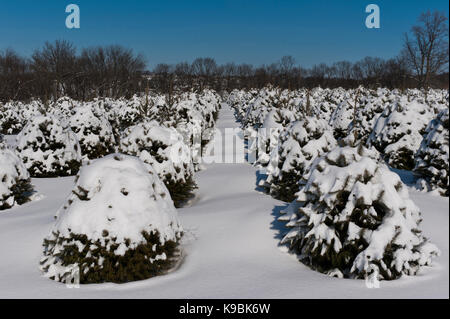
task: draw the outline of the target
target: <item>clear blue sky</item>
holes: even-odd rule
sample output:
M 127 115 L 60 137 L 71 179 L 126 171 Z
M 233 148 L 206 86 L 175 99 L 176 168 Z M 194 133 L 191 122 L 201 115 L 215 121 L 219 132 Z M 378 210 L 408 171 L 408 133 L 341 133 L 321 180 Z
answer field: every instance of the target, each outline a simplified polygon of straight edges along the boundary
M 354 61 L 367 56 L 393 57 L 401 50 L 403 33 L 415 23 L 420 13 L 429 9 L 444 11 L 448 17 L 449 6 L 446 0 L 411 1 L 391 0 L 327 0 L 297 0 L 293 1 L 273 0 L 130 0 L 126 1 L 112 0 L 0 0 L 0 49 L 12 48 L 27 56 L 46 41 L 65 39 L 71 41 L 78 47 L 113 44 L 121 44 L 143 54 L 151 68 L 158 63 L 173 63 L 181 61 L 191 61 L 196 57 L 212 56 L 220 63 L 230 62 L 260 64 L 274 62 L 284 55 L 293 55 L 298 63 L 306 67 L 322 62 L 329 63 L 344 59 Z M 71 3 L 79 4 L 81 12 L 81 28 L 77 30 L 65 28 L 65 6 Z M 381 29 L 365 29 L 365 6 L 371 3 L 379 4 L 381 12 Z

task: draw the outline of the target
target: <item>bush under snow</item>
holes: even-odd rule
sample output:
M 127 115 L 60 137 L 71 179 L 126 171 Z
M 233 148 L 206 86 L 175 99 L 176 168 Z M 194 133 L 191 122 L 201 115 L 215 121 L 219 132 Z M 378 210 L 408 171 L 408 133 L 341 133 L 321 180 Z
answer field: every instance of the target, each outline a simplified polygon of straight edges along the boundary
M 23 125 L 21 121 L 20 116 L 18 113 L 18 109 L 12 108 L 8 108 L 7 106 L 9 105 L 1 106 L 0 104 L 0 133 L 7 134 L 17 134 L 22 129 Z
M 390 106 L 385 109 L 378 119 L 367 143 L 376 147 L 379 152 L 383 154 L 388 164 L 394 168 L 412 170 L 414 167 L 414 156 L 420 146 L 422 139 L 422 135 L 428 123 L 434 116 L 430 108 L 426 104 L 422 104 L 415 100 L 408 102 L 405 98 L 401 98 Z
M 126 130 L 124 138 L 122 138 L 120 148 L 123 153 L 130 155 L 137 156 L 146 163 L 151 165 L 157 173 L 168 189 L 176 207 L 180 207 L 184 202 L 193 196 L 193 192 L 196 187 L 194 179 L 194 169 L 191 156 L 190 149 L 184 142 L 183 136 L 174 129 L 162 126 L 155 121 L 141 123 Z
M 173 267 L 178 253 L 177 246 L 182 234 L 182 228 L 179 223 L 177 213 L 166 187 L 150 167 L 135 157 L 118 154 L 112 154 L 83 167 L 76 179 L 76 184 L 67 202 L 57 213 L 57 220 L 50 234 L 44 240 L 44 255 L 41 261 L 41 269 L 48 278 L 62 282 L 69 280 L 76 266 L 80 269 L 80 283 L 90 283 L 113 282 L 120 283 L 144 279 L 161 274 Z
M 355 116 L 354 105 L 351 103 L 358 103 L 349 97 L 338 105 L 332 114 L 328 124 L 333 127 L 334 135 L 336 139 L 344 138 L 348 133 L 349 128 L 352 124 L 354 120 L 354 114 Z
M 258 150 L 258 164 L 262 165 L 263 167 L 267 166 L 270 160 L 270 155 L 275 148 L 277 147 L 278 143 L 279 136 L 282 131 L 284 127 L 287 123 L 283 117 L 281 111 L 274 109 L 267 114 L 262 125 L 258 130 L 258 138 L 257 142 Z
M 287 226 L 293 229 L 283 238 L 283 243 L 289 243 L 291 249 L 299 254 L 301 261 L 321 272 L 341 277 L 356 278 L 363 278 L 372 271 L 378 272 L 380 279 L 389 280 L 399 278 L 402 274 L 415 275 L 424 265 L 430 265 L 432 257 L 438 254 L 437 248 L 423 237 L 419 228 L 421 218 L 419 209 L 409 198 L 408 191 L 397 174 L 391 172 L 385 164 L 380 161 L 378 153 L 374 150 L 368 150 L 363 147 L 354 148 L 346 146 L 336 148 L 316 162 L 307 182 L 297 195 L 297 201 L 292 203 L 290 207 L 280 219 L 288 222 Z
M 265 187 L 269 188 L 271 195 L 278 199 L 290 202 L 295 198 L 295 194 L 299 189 L 299 182 L 308 172 L 314 160 L 317 157 L 328 151 L 336 146 L 336 142 L 331 131 L 328 128 L 327 122 L 323 120 L 310 117 L 306 117 L 302 120 L 291 123 L 281 134 L 278 147 L 271 153 L 271 158 L 267 168 L 268 176 Z
M 8 148 L 2 142 L 0 137 L 0 210 L 8 209 L 18 204 L 22 204 L 28 201 L 33 189 L 30 183 L 30 177 L 26 168 L 14 152 Z
M 80 146 L 77 138 L 70 128 L 65 127 L 55 116 L 37 116 L 31 119 L 17 137 L 17 153 L 22 160 L 25 166 L 33 177 L 49 177 L 73 175 L 77 173 L 81 164 L 81 157 Z
M 86 156 L 90 159 L 94 159 L 102 157 L 115 151 L 115 140 L 112 128 L 110 124 L 106 118 L 101 116 L 96 116 L 93 112 L 90 105 L 84 105 L 75 108 L 72 115 L 69 120 L 69 124 L 72 130 L 76 135 L 80 144 L 82 155 Z
M 415 172 L 419 173 L 423 178 L 418 181 L 419 186 L 426 189 L 437 189 L 442 196 L 449 196 L 449 118 L 449 110 L 447 109 L 441 111 L 437 117 L 430 122 L 426 130 L 426 134 L 416 155 L 416 159 Z

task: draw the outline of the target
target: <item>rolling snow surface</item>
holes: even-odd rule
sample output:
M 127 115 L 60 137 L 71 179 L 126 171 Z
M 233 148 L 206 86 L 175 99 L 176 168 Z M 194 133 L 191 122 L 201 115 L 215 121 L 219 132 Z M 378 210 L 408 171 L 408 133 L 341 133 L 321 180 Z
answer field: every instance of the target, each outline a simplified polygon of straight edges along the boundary
M 312 270 L 297 261 L 296 257 L 278 247 L 284 225 L 276 219 L 286 204 L 258 191 L 256 187 L 257 170 L 247 163 L 233 164 L 206 164 L 204 170 L 196 174 L 198 185 L 197 197 L 190 206 L 178 210 L 180 220 L 186 232 L 183 245 L 184 259 L 179 268 L 167 275 L 125 284 L 92 284 L 70 289 L 63 284 L 42 277 L 38 266 L 42 251 L 42 242 L 54 223 L 53 217 L 73 188 L 74 178 L 32 179 L 36 189 L 44 198 L 0 213 L 0 298 L 449 298 L 449 200 L 445 198 L 410 190 L 411 199 L 421 208 L 423 216 L 422 228 L 424 235 L 429 237 L 441 250 L 442 255 L 434 261 L 433 267 L 428 267 L 417 276 L 403 278 L 390 282 L 382 281 L 379 289 L 367 288 L 364 280 L 343 279 L 333 278 Z M 231 109 L 224 103 L 217 125 L 219 129 L 238 127 Z

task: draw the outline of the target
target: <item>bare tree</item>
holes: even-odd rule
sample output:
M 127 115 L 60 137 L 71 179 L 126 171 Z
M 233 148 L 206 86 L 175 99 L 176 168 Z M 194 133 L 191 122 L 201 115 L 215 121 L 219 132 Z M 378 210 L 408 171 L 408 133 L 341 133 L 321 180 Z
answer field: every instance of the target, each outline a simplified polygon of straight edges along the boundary
M 381 59 L 376 57 L 365 57 L 365 58 L 358 62 L 357 64 L 360 66 L 363 78 L 370 79 L 379 79 L 381 76 L 383 72 L 384 68 L 384 60 Z
M 63 40 L 58 40 L 53 43 L 46 42 L 43 48 L 34 52 L 32 56 L 33 64 L 33 68 L 38 77 L 39 77 L 42 84 L 53 89 L 53 93 L 50 94 L 56 99 L 61 95 L 73 93 L 70 90 L 70 84 L 75 70 L 76 52 L 74 45 L 67 41 Z
M 235 75 L 236 77 L 237 69 L 237 68 L 235 64 L 233 63 L 228 63 L 223 66 L 223 71 L 222 73 L 225 78 L 226 83 L 225 84 L 225 88 L 229 90 L 232 89 L 232 79 Z
M 4 53 L 0 52 L 0 100 L 17 99 L 26 89 L 26 85 L 30 82 L 34 80 L 28 76 L 29 63 L 15 52 L 11 49 L 8 49 L 3 52 Z
M 292 70 L 294 68 L 295 62 L 295 58 L 294 58 L 291 56 L 283 56 L 280 61 L 280 71 L 285 74 L 289 74 Z
M 144 58 L 140 55 L 135 55 L 132 50 L 116 45 L 105 47 L 95 47 L 83 49 L 81 54 L 77 62 L 77 72 L 74 74 L 76 93 L 71 95 L 83 99 L 89 99 L 95 96 L 110 96 L 114 97 L 125 96 L 129 96 L 137 91 L 144 90 L 146 84 L 142 76 L 145 68 L 145 63 Z
M 350 62 L 346 61 L 340 61 L 333 64 L 333 65 L 335 69 L 335 74 L 337 78 L 348 80 L 351 78 L 352 74 L 352 65 Z
M 419 24 L 411 28 L 411 36 L 405 33 L 405 41 L 402 53 L 409 66 L 413 71 L 415 77 L 418 82 L 420 87 L 426 87 L 429 85 L 430 77 L 439 73 L 446 67 L 448 68 L 449 57 L 448 38 L 448 31 L 447 18 L 443 13 L 436 11 L 432 13 L 428 11 L 420 16 L 418 20 Z
M 293 69 L 295 65 L 295 59 L 291 56 L 283 56 L 280 61 L 280 71 L 282 75 L 283 79 L 287 85 L 288 89 L 292 88 L 291 87 L 291 78 Z
M 215 74 L 217 70 L 217 65 L 215 60 L 211 58 L 196 58 L 193 62 L 191 66 L 192 72 L 198 79 L 200 87 L 200 90 L 203 89 L 204 85 L 210 83 Z

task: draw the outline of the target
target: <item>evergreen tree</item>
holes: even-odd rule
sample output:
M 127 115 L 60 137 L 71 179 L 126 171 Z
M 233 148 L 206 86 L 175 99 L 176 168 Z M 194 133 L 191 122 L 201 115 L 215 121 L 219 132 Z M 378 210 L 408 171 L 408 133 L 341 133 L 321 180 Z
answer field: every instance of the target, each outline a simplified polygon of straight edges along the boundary
M 297 253 L 302 262 L 321 272 L 348 278 L 363 278 L 371 271 L 375 269 L 381 278 L 387 280 L 395 279 L 403 275 L 415 275 L 424 265 L 430 265 L 432 257 L 438 255 L 438 249 L 424 238 L 419 228 L 421 218 L 419 209 L 409 198 L 408 191 L 397 174 L 393 173 L 379 158 L 378 152 L 361 147 L 352 147 L 347 146 L 336 148 L 322 157 L 315 164 L 306 183 L 299 192 L 295 204 L 279 219 L 288 221 L 287 226 L 291 228 L 282 241 L 289 244 L 290 248 Z
M 77 173 L 81 164 L 81 150 L 76 135 L 62 122 L 54 116 L 48 115 L 46 116 L 36 116 L 31 119 L 17 137 L 17 144 L 16 149 L 19 156 L 30 173 L 32 177 L 50 177 L 74 175 Z
M 194 179 L 194 169 L 189 147 L 184 142 L 183 136 L 174 129 L 162 126 L 155 121 L 152 121 L 139 124 L 128 129 L 122 138 L 120 148 L 123 153 L 139 157 L 143 161 L 152 166 L 167 187 L 176 207 L 179 207 L 192 197 L 196 186 Z
M 47 278 L 66 283 L 71 277 L 74 268 L 78 267 L 80 276 L 80 284 L 110 282 L 121 283 L 145 279 L 166 273 L 179 261 L 180 253 L 178 246 L 182 231 L 174 205 L 166 188 L 152 168 L 136 158 L 119 154 L 113 154 L 97 160 L 83 167 L 77 176 L 74 188 L 66 203 L 58 210 L 55 225 L 43 242 L 44 250 L 40 265 L 41 270 Z
M 305 117 L 303 120 L 297 121 L 290 124 L 280 137 L 279 146 L 272 154 L 268 169 L 269 173 L 266 182 L 266 186 L 269 190 L 271 195 L 278 199 L 289 202 L 295 199 L 295 194 L 299 189 L 299 183 L 307 174 L 314 160 L 325 152 L 336 146 L 336 142 L 325 121 L 317 119 L 313 117 Z
M 2 142 L 2 137 L 0 134 L 0 210 L 8 209 L 16 205 L 20 205 L 28 201 L 30 196 L 33 192 L 33 188 L 30 182 L 30 177 L 26 168 L 16 154 Z
M 415 160 L 415 172 L 419 174 L 422 177 L 418 182 L 419 187 L 425 189 L 437 189 L 442 196 L 449 196 L 449 112 L 448 108 L 440 112 L 438 116 L 430 122 L 426 130 L 426 134 L 416 155 Z
M 433 110 L 425 104 L 419 103 L 416 99 L 409 102 L 404 97 L 398 99 L 392 104 L 384 110 L 377 120 L 374 128 L 368 140 L 368 145 L 373 145 L 382 154 L 389 165 L 395 168 L 400 169 L 412 170 L 414 167 L 414 156 L 419 148 L 427 125 L 434 115 Z
M 92 110 L 90 105 L 76 107 L 72 112 L 72 115 L 69 120 L 69 124 L 72 130 L 76 135 L 79 141 L 82 155 L 83 155 L 90 159 L 94 159 L 102 157 L 115 151 L 115 139 L 111 125 L 105 117 L 95 115 Z

